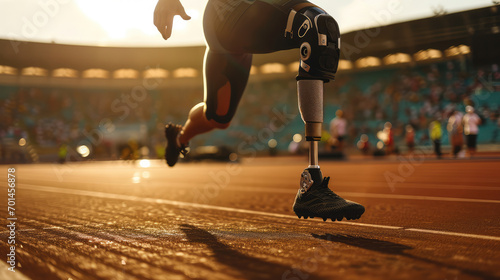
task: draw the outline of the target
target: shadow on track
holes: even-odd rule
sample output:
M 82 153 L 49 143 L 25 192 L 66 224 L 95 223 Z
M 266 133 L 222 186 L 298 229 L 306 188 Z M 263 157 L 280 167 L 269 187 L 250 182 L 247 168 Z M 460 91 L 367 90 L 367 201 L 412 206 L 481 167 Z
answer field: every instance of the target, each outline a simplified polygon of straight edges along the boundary
M 312 233 L 311 235 L 315 238 L 332 242 L 336 242 L 381 253 L 406 257 L 438 266 L 459 271 L 466 274 L 484 279 L 494 279 L 499 276 L 482 271 L 465 268 L 448 264 L 434 260 L 412 255 L 404 251 L 413 249 L 413 247 L 392 242 L 348 235 L 332 235 L 330 234 L 320 235 Z
M 214 257 L 216 261 L 237 271 L 237 275 L 232 275 L 230 270 L 227 273 L 236 278 L 247 279 L 292 279 L 294 278 L 286 278 L 287 272 L 292 271 L 291 267 L 281 264 L 270 262 L 244 254 L 217 240 L 215 236 L 207 231 L 191 225 L 183 224 L 179 227 L 185 234 L 189 241 L 204 244 L 214 253 Z M 307 279 L 326 279 L 319 276 L 310 274 Z

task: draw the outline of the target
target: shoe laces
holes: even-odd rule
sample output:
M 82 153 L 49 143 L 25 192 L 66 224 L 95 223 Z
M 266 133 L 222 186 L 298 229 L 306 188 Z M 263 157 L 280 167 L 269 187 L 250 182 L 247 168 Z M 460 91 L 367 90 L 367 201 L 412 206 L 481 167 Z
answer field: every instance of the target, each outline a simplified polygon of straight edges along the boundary
M 321 187 L 325 189 L 325 194 L 330 197 L 338 197 L 338 195 L 331 190 L 328 186 L 328 185 L 330 178 L 331 177 L 325 177 L 322 183 L 319 187 Z

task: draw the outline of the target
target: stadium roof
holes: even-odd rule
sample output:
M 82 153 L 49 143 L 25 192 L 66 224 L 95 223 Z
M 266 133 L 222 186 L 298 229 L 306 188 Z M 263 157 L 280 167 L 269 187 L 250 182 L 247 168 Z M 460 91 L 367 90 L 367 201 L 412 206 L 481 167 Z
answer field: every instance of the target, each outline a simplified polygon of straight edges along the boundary
M 342 55 L 344 59 L 353 60 L 366 56 L 383 57 L 392 53 L 408 53 L 413 54 L 421 50 L 430 48 L 444 50 L 450 47 L 463 44 L 472 46 L 472 50 L 485 55 L 491 60 L 495 55 L 498 62 L 498 47 L 500 43 L 500 6 L 493 6 L 484 8 L 411 21 L 375 28 L 356 31 L 342 35 Z M 476 61 L 476 63 L 482 63 L 482 61 Z M 481 57 L 475 57 L 480 60 Z
M 160 68 L 171 70 L 183 67 L 201 68 L 203 63 L 202 58 L 204 54 L 205 47 L 161 48 L 134 48 L 112 47 L 84 46 L 25 42 L 15 42 L 0 40 L 0 65 L 5 65 L 20 68 L 32 66 L 36 66 L 48 69 L 55 69 L 63 67 L 75 69 L 81 71 L 92 68 L 103 68 L 108 70 L 112 70 L 124 68 L 131 68 L 143 70 L 148 67 L 155 68 L 159 65 Z
M 395 24 L 378 28 L 360 30 L 342 35 L 342 58 L 354 61 L 362 57 L 372 56 L 381 58 L 392 53 L 406 53 L 413 54 L 421 50 L 431 48 L 443 51 L 451 46 L 463 44 L 470 45 L 478 63 L 489 62 L 500 60 L 498 49 L 500 42 L 500 17 L 498 5 L 474 10 Z M 145 48 L 137 48 L 82 46 L 0 40 L 0 65 L 8 66 L 20 69 L 32 66 L 50 70 L 61 68 L 69 68 L 81 71 L 93 68 L 100 68 L 108 70 L 115 70 L 125 68 L 144 70 L 148 68 L 162 68 L 168 70 L 173 70 L 186 67 L 197 69 L 202 69 L 205 47 Z M 298 61 L 298 52 L 293 50 L 255 56 L 253 63 L 258 66 L 271 62 L 287 64 Z

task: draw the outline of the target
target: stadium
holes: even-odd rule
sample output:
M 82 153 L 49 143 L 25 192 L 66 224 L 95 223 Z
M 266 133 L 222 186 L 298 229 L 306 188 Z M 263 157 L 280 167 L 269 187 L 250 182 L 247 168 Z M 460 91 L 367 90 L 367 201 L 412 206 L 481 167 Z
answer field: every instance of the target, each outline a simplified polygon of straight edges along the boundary
M 3 124 L 4 141 L 3 154 L 8 154 L 24 135 L 32 145 L 38 159 L 44 159 L 44 151 L 58 152 L 53 148 L 65 142 L 71 143 L 73 149 L 90 134 L 92 142 L 103 142 L 94 147 L 96 159 L 119 159 L 118 147 L 130 140 L 140 142 L 152 151 L 161 140 L 157 128 L 170 121 L 181 122 L 191 106 L 203 97 L 202 63 L 205 47 L 173 48 L 129 48 L 93 47 L 21 42 L 0 41 L 2 51 L 2 110 L 9 121 Z M 362 134 L 367 134 L 375 146 L 377 139 L 376 134 L 387 121 L 395 123 L 396 137 L 403 138 L 404 126 L 409 123 L 417 129 L 418 145 L 429 145 L 427 125 L 438 111 L 445 119 L 454 105 L 464 112 L 467 104 L 474 104 L 483 118 L 489 119 L 482 127 L 478 143 L 485 144 L 495 142 L 498 128 L 498 106 L 500 99 L 498 80 L 498 29 L 498 11 L 493 7 L 351 32 L 342 36 L 344 47 L 337 82 L 327 85 L 325 103 L 325 120 L 334 119 L 336 109 L 343 108 L 350 124 L 349 139 L 353 146 Z M 293 137 L 303 126 L 296 104 L 294 76 L 298 66 L 296 51 L 287 51 L 281 53 L 257 56 L 252 67 L 252 76 L 240 110 L 236 116 L 233 127 L 198 140 L 203 145 L 227 145 L 233 149 L 269 125 L 273 108 L 297 115 L 282 131 L 274 133 L 280 151 L 286 150 Z M 103 133 L 102 122 L 117 130 L 113 133 Z M 407 38 L 394 41 L 394 34 L 405 34 Z M 262 100 L 268 100 L 269 104 L 256 105 Z M 16 130 L 14 134 L 6 134 L 9 128 Z M 252 119 L 245 118 L 249 114 L 254 115 Z M 271 139 L 258 139 L 266 143 Z M 42 104 L 51 106 L 36 108 Z
M 325 84 L 323 135 L 319 146 L 323 173 L 329 172 L 339 194 L 367 205 L 366 215 L 358 222 L 322 223 L 295 219 L 290 202 L 295 194 L 301 169 L 308 164 L 303 122 L 297 104 L 297 74 L 299 55 L 296 49 L 254 56 L 247 88 L 230 127 L 199 136 L 191 142 L 192 151 L 175 169 L 168 169 L 164 162 L 165 145 L 164 126 L 168 123 L 183 123 L 191 107 L 204 99 L 203 62 L 206 46 L 160 47 L 101 47 L 0 39 L 0 161 L 3 171 L 1 187 L 7 194 L 8 170 L 17 170 L 17 208 L 16 276 L 2 266 L 2 279 L 415 279 L 494 279 L 500 277 L 496 264 L 500 261 L 500 226 L 499 221 L 500 181 L 498 173 L 500 153 L 500 6 L 490 6 L 343 33 L 339 69 L 334 81 Z M 477 153 L 471 158 L 464 150 L 454 157 L 447 123 L 454 111 L 465 112 L 470 105 L 481 119 Z M 340 109 L 347 123 L 344 152 L 336 154 L 328 124 Z M 441 122 L 443 156 L 439 161 L 432 151 L 433 142 L 429 126 L 434 120 Z M 8 237 L 12 229 L 0 229 L 1 254 L 9 255 Z M 414 130 L 414 147 L 407 146 L 407 126 Z M 388 144 L 385 124 L 390 123 L 394 144 Z M 6 195 L 0 213 L 8 217 Z

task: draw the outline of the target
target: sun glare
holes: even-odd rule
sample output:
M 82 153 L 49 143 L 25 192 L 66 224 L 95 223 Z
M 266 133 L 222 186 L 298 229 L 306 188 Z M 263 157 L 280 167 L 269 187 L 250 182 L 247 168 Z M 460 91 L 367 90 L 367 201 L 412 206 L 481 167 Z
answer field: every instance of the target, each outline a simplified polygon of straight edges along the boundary
M 122 39 L 132 35 L 136 35 L 141 33 L 148 36 L 157 35 L 158 32 L 153 23 L 153 13 L 157 0 L 144 0 L 140 1 L 122 0 L 76 0 L 77 4 L 83 13 L 92 20 L 99 24 L 107 33 L 110 39 Z M 187 22 L 183 20 L 179 17 L 175 17 L 174 22 L 174 28 L 173 32 L 187 29 Z M 190 9 L 186 11 L 193 19 L 197 19 L 200 15 L 200 11 Z

